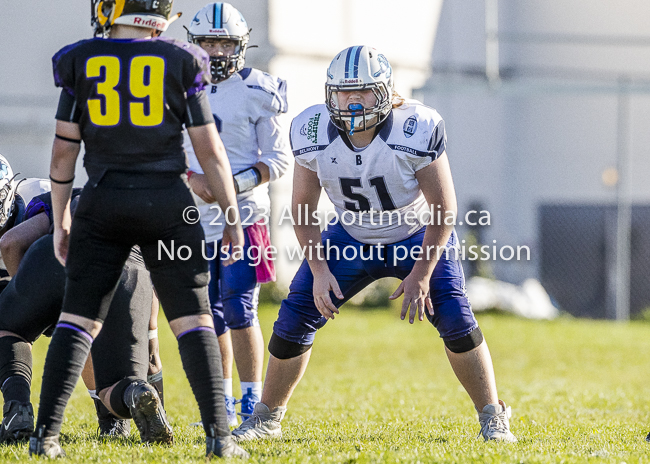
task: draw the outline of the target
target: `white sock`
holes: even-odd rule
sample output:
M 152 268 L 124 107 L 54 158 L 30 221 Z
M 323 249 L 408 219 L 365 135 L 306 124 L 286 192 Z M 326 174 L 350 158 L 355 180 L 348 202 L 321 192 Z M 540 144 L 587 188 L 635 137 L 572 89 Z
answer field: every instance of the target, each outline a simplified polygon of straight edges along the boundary
M 92 399 L 95 399 L 99 400 L 100 399 L 97 394 L 96 391 L 97 390 L 91 390 L 89 389 L 87 390 L 89 394 Z
M 225 396 L 233 396 L 233 382 L 232 378 L 224 378 L 223 382 L 224 388 L 224 392 Z
M 261 398 L 262 390 L 262 382 L 241 382 L 240 384 L 241 386 L 242 396 L 248 393 L 249 388 L 253 394 L 257 396 L 257 398 Z

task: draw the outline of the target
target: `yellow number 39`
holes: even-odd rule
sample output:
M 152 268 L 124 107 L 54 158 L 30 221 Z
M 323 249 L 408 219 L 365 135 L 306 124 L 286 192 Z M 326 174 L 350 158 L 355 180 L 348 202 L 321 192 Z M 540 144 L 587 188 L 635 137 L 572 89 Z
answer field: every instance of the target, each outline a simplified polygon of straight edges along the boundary
M 129 80 L 129 91 L 136 101 L 129 102 L 129 116 L 131 124 L 135 126 L 148 127 L 157 126 L 163 122 L 164 108 L 164 86 L 165 62 L 163 58 L 156 56 L 136 56 L 130 61 Z M 96 56 L 88 60 L 86 64 L 86 76 L 90 79 L 101 78 L 104 73 L 104 81 L 97 81 L 96 92 L 104 98 L 88 99 L 88 110 L 91 122 L 99 126 L 115 126 L 121 122 L 121 94 L 115 89 L 120 82 L 121 74 L 121 63 L 118 57 L 112 56 Z

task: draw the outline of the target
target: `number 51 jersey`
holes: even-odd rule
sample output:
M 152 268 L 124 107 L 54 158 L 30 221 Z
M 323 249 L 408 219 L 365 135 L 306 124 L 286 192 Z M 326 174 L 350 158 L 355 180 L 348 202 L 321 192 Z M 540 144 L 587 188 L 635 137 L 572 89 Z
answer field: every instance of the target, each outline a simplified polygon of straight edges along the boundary
M 87 168 L 174 172 L 182 173 L 185 169 L 185 157 L 183 147 L 182 125 L 198 127 L 214 121 L 203 89 L 210 81 L 207 55 L 199 46 L 166 38 L 144 39 L 112 39 L 96 38 L 81 41 L 63 48 L 53 58 L 53 66 L 55 85 L 62 88 L 56 119 L 79 124 L 86 151 L 84 162 Z
M 406 239 L 429 221 L 429 208 L 414 173 L 427 166 L 444 153 L 446 145 L 445 123 L 436 111 L 414 100 L 407 100 L 405 104 L 392 110 L 386 120 L 377 127 L 377 135 L 367 147 L 359 149 L 351 145 L 346 134 L 339 130 L 331 123 L 326 106 L 322 104 L 313 106 L 304 111 L 292 121 L 290 140 L 295 159 L 298 164 L 317 173 L 321 185 L 334 205 L 338 217 L 346 231 L 355 239 L 368 244 L 390 244 Z

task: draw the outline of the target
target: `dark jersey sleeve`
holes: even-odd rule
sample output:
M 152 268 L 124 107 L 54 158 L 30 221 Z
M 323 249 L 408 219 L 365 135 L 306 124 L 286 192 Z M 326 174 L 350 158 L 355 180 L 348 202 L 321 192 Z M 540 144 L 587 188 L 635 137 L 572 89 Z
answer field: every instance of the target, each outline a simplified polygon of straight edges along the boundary
M 196 127 L 205 125 L 210 123 L 214 123 L 214 117 L 212 113 L 208 98 L 204 90 L 199 91 L 201 92 L 196 93 L 190 97 L 188 95 L 187 106 L 187 111 L 185 117 L 184 123 L 186 127 Z
M 191 60 L 189 68 L 186 73 L 186 77 L 188 86 L 187 91 L 187 111 L 185 117 L 184 123 L 186 127 L 195 127 L 205 125 L 214 121 L 208 98 L 205 92 L 205 87 L 211 83 L 211 76 L 209 72 L 209 56 L 205 53 L 199 53 L 204 50 L 199 50 L 190 50 L 195 60 Z
M 51 192 L 47 192 L 33 198 L 25 209 L 23 221 L 25 221 L 43 212 L 47 215 L 51 226 L 53 224 Z M 73 189 L 71 198 L 74 200 L 81 193 L 82 189 L 80 188 Z
M 77 97 L 75 93 L 75 70 L 73 52 L 84 40 L 65 47 L 58 51 L 52 58 L 53 72 L 55 86 L 62 89 L 55 118 L 62 121 L 78 123 L 81 116 L 81 112 L 78 107 L 77 102 Z
M 79 123 L 81 116 L 81 111 L 77 104 L 76 98 L 65 89 L 62 89 L 55 118 L 57 120 L 68 122 Z

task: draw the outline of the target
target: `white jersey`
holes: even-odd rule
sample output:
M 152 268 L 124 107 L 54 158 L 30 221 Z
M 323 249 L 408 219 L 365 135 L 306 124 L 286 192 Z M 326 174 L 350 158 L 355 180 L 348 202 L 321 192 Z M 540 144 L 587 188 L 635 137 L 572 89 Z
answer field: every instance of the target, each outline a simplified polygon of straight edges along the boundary
M 414 100 L 408 100 L 400 107 L 392 110 L 387 119 L 379 128 L 376 137 L 367 147 L 360 149 L 353 147 L 346 136 L 331 123 L 326 106 L 322 104 L 310 107 L 294 119 L 291 126 L 291 144 L 294 156 L 298 164 L 317 173 L 321 185 L 334 205 L 337 214 L 345 230 L 358 241 L 370 244 L 388 244 L 406 239 L 429 221 L 429 207 L 415 177 L 415 173 L 435 160 L 446 150 L 446 136 L 443 120 L 436 111 Z
M 282 176 L 288 168 L 290 159 L 290 150 L 279 122 L 279 115 L 287 111 L 286 90 L 286 82 L 258 70 L 245 67 L 242 71 L 221 82 L 207 86 L 206 91 L 219 133 L 225 146 L 233 174 L 246 170 L 261 161 L 269 167 L 271 182 Z M 238 195 L 237 199 L 244 228 L 258 221 L 264 216 L 270 216 L 270 201 L 267 183 Z M 207 204 L 195 195 L 194 197 L 201 214 L 201 222 L 208 242 L 221 239 L 225 222 L 224 216 L 217 203 Z M 188 156 L 189 170 L 203 174 L 189 139 L 186 133 L 184 146 Z

